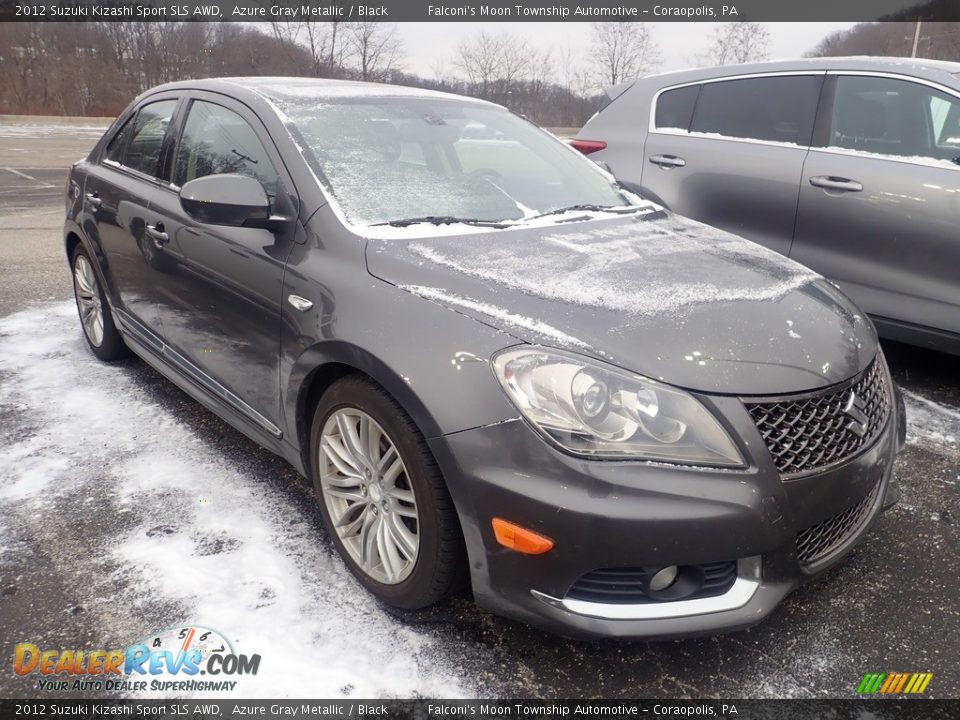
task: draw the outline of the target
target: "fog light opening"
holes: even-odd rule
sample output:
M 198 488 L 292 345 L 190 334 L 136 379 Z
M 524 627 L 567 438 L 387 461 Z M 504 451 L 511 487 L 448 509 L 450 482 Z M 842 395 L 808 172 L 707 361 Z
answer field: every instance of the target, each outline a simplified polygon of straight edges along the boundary
M 650 580 L 649 587 L 652 592 L 661 592 L 672 586 L 676 581 L 679 575 L 679 570 L 676 564 L 662 568 L 654 574 Z

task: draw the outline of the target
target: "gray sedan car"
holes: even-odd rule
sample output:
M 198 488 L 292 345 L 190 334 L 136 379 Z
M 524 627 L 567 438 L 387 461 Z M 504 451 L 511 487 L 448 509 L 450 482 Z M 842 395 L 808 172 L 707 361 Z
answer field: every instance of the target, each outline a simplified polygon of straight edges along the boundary
M 64 237 L 82 326 L 93 354 L 108 361 L 133 351 L 187 393 L 310 478 L 331 539 L 358 581 L 387 604 L 416 609 L 438 601 L 468 582 L 484 607 L 558 631 L 589 636 L 656 637 L 736 629 L 762 620 L 792 588 L 841 561 L 896 496 L 891 467 L 904 433 L 902 408 L 871 323 L 841 291 L 809 269 L 739 237 L 673 215 L 622 187 L 578 152 L 500 106 L 462 97 L 388 86 L 301 79 L 237 79 L 177 82 L 138 97 L 68 178 Z
M 882 336 L 960 354 L 960 69 L 959 63 L 889 58 L 824 58 L 692 70 L 649 77 L 608 90 L 605 107 L 586 124 L 573 143 L 648 197 L 678 213 L 742 235 L 817 270 L 833 280 L 872 317 Z

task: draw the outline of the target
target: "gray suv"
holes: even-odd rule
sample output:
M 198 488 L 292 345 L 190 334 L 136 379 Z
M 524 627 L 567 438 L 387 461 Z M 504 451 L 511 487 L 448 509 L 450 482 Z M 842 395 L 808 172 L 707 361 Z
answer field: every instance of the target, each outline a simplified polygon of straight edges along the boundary
M 605 105 L 584 127 L 572 144 L 610 168 L 620 180 L 679 214 L 733 231 L 794 259 L 830 277 L 872 317 L 882 336 L 960 354 L 960 235 L 960 63 L 888 58 L 824 58 L 693 70 L 648 77 L 609 89 Z

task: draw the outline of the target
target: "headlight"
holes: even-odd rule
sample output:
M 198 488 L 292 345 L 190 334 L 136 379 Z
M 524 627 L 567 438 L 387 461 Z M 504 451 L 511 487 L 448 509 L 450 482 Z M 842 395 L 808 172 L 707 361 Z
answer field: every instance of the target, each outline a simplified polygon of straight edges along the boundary
M 716 466 L 743 466 L 745 462 L 730 437 L 713 415 L 688 393 L 608 365 L 572 354 L 550 349 L 524 347 L 503 351 L 492 358 L 495 374 L 509 396 L 530 423 L 556 444 L 573 453 L 596 457 L 627 458 Z

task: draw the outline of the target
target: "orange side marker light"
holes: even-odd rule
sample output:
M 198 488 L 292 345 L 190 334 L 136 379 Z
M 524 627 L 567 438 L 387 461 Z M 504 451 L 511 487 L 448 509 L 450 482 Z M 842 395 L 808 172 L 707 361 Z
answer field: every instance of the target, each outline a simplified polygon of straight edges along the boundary
M 549 538 L 515 524 L 499 518 L 492 518 L 492 524 L 497 542 L 503 546 L 521 553 L 535 555 L 546 553 L 554 547 L 554 542 Z

